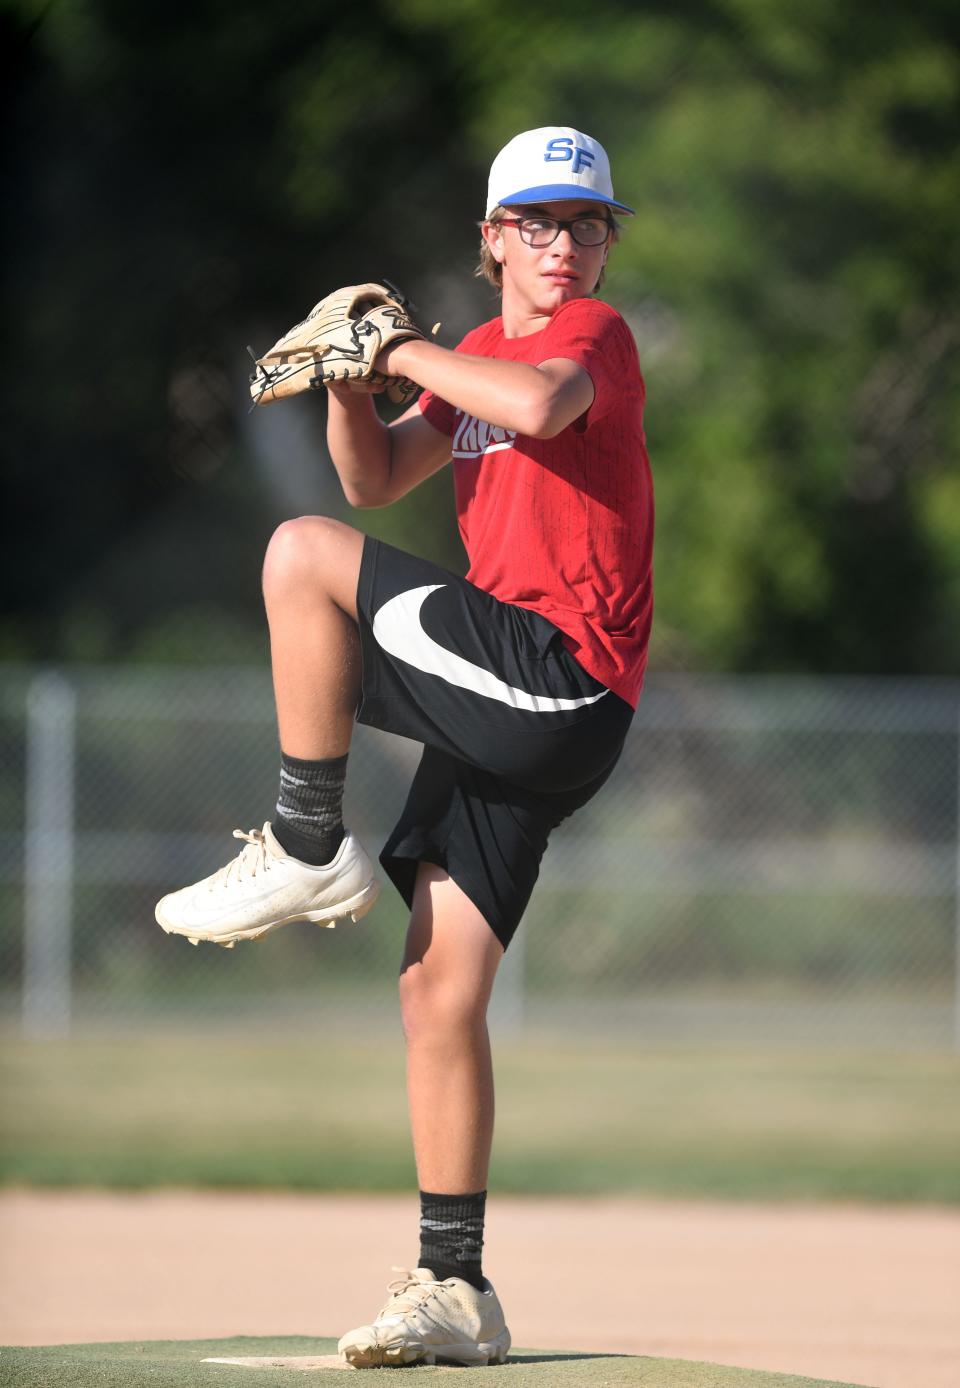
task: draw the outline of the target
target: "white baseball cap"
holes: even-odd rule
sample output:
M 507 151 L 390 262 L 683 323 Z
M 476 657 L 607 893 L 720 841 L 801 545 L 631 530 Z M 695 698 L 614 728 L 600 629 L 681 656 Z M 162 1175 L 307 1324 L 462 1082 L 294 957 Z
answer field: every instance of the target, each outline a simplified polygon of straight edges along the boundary
M 524 132 L 514 137 L 497 155 L 490 169 L 486 217 L 499 205 L 543 204 L 580 197 L 609 205 L 627 214 L 633 214 L 633 209 L 614 199 L 608 156 L 598 141 L 570 127 L 550 126 Z

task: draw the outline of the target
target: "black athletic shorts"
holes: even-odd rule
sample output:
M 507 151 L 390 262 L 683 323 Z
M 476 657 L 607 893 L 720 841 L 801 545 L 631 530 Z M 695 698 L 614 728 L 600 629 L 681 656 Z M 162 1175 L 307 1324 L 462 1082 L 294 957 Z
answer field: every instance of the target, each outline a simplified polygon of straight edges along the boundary
M 420 860 L 441 865 L 479 909 L 506 949 L 530 897 L 550 831 L 597 792 L 617 762 L 634 710 L 582 669 L 566 649 L 560 631 L 542 615 L 502 602 L 445 569 L 368 537 L 365 542 L 357 594 L 363 665 L 358 721 L 424 743 L 424 752 L 403 812 L 381 855 L 381 864 L 410 906 Z

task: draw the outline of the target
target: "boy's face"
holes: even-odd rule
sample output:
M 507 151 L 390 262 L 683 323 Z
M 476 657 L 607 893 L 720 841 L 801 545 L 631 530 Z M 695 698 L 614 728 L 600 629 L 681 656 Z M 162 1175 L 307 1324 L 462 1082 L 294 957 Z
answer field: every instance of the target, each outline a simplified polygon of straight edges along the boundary
M 569 227 L 562 228 L 553 242 L 544 247 L 532 246 L 521 235 L 519 227 L 488 222 L 483 225 L 483 234 L 495 259 L 502 265 L 504 307 L 535 317 L 551 316 L 565 303 L 576 298 L 588 296 L 594 291 L 609 250 L 609 233 L 601 244 L 584 246 L 575 240 Z M 535 206 L 507 207 L 509 219 L 549 219 L 567 221 L 583 218 L 608 223 L 604 205 L 582 200 L 568 200 Z

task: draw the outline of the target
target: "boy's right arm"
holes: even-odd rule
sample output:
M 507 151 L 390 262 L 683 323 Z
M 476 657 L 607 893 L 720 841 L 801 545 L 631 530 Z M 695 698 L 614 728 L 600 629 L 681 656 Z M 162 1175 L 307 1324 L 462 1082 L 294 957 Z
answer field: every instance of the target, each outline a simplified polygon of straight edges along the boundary
M 386 506 L 396 500 L 449 462 L 451 457 L 451 439 L 428 423 L 416 402 L 398 419 L 388 426 L 379 418 L 370 394 L 353 390 L 345 383 L 330 383 L 327 387 L 328 404 L 327 437 L 328 448 L 348 503 L 357 508 Z

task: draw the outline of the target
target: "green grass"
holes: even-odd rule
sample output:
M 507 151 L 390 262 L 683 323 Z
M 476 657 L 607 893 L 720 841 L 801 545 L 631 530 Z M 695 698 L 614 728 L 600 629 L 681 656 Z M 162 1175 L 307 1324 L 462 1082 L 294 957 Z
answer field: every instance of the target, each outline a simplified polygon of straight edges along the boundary
M 0 1382 L 21 1388 L 111 1388 L 290 1388 L 298 1382 L 287 1369 L 259 1368 L 201 1363 L 206 1356 L 317 1356 L 335 1353 L 336 1341 L 300 1337 L 238 1338 L 217 1341 L 149 1342 L 3 1349 L 0 1353 Z M 552 1388 L 556 1385 L 584 1388 L 614 1388 L 636 1384 L 637 1388 L 857 1388 L 832 1381 L 676 1360 L 519 1350 L 512 1352 L 506 1364 L 499 1368 L 457 1369 L 455 1378 L 439 1380 L 476 1388 Z M 312 1369 L 308 1382 L 318 1388 L 341 1388 L 352 1380 L 339 1368 Z M 412 1368 L 402 1371 L 403 1388 L 438 1384 L 438 1372 L 435 1368 Z M 398 1385 L 397 1369 L 364 1370 L 363 1385 Z
M 811 1198 L 947 1202 L 960 1201 L 960 1060 L 948 1054 L 769 1051 L 529 1044 L 497 1046 L 498 1114 L 492 1182 L 502 1193 L 647 1193 L 655 1195 L 748 1198 Z M 19 1183 L 137 1187 L 168 1185 L 353 1190 L 409 1189 L 414 1178 L 405 1102 L 402 1046 L 398 1038 L 336 1043 L 328 1033 L 277 1029 L 79 1037 L 59 1043 L 6 1039 L 0 1059 L 0 1179 Z

